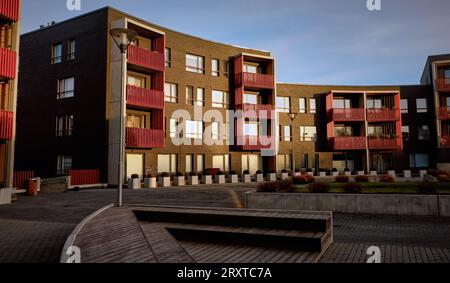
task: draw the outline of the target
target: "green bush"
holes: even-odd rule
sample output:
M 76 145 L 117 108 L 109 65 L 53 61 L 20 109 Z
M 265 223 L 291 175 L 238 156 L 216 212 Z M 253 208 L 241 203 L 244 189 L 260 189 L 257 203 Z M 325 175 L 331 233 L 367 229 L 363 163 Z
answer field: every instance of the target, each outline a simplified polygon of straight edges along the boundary
M 385 175 L 380 178 L 380 182 L 390 183 L 395 182 L 395 178 L 393 176 L 389 175 Z
M 365 183 L 369 182 L 369 177 L 367 176 L 355 176 L 355 180 L 356 182 Z
M 259 185 L 258 184 L 257 191 L 260 192 L 277 192 L 288 193 L 293 192 L 292 182 L 288 180 L 283 180 L 285 181 L 266 182 Z
M 345 184 L 343 187 L 344 192 L 349 193 L 357 194 L 362 192 L 362 187 L 360 183 L 347 183 L 349 184 Z
M 418 188 L 418 193 L 423 194 L 436 194 L 438 191 L 438 184 L 435 182 L 420 182 Z
M 339 175 L 335 177 L 335 182 L 341 183 L 345 183 L 349 182 L 349 176 L 343 175 Z
M 312 193 L 328 193 L 330 190 L 330 186 L 328 183 L 324 183 L 316 182 L 318 183 L 313 183 L 308 186 L 309 192 Z
M 306 179 L 305 175 L 301 175 L 303 176 L 297 176 L 293 177 L 293 184 L 301 185 L 302 184 L 307 184 L 307 177 Z

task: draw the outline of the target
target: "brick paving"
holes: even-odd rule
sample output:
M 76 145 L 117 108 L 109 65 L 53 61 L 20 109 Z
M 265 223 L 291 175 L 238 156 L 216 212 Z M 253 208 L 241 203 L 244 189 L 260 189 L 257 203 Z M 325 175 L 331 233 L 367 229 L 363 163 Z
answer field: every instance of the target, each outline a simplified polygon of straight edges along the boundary
M 0 262 L 57 262 L 65 239 L 82 219 L 99 208 L 115 201 L 115 190 L 87 190 L 87 191 L 41 195 L 34 198 L 20 197 L 18 202 L 11 205 L 0 206 Z M 366 253 L 367 248 L 373 245 L 380 247 L 382 254 L 382 262 L 388 263 L 401 262 L 422 263 L 431 262 L 450 262 L 450 218 L 406 216 L 383 216 L 334 214 L 334 232 L 335 242 L 320 261 L 325 263 L 336 262 L 365 262 L 368 257 Z M 125 203 L 209 207 L 241 207 L 243 202 L 243 193 L 253 186 L 242 188 L 233 185 L 177 189 L 125 191 Z

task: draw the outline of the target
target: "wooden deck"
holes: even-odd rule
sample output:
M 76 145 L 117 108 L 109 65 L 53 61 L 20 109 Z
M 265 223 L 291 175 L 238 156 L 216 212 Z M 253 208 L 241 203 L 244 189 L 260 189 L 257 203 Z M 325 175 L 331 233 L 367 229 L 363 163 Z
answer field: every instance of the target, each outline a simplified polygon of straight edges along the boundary
M 125 207 L 121 208 L 110 208 L 91 219 L 81 230 L 73 243 L 81 249 L 81 261 L 85 263 L 308 263 L 317 262 L 333 241 L 331 213 L 320 212 L 266 211 L 259 210 L 167 207 Z

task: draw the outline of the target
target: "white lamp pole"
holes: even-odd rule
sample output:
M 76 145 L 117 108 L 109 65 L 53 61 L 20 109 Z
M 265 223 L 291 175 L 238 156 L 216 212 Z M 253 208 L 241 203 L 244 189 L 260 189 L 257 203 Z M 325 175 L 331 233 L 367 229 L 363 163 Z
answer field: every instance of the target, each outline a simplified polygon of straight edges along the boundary
M 296 118 L 298 115 L 298 113 L 291 112 L 288 114 L 291 121 L 291 133 L 292 151 L 292 176 L 296 175 L 295 174 L 296 165 L 295 164 L 295 142 L 293 133 L 294 131 L 294 122 Z

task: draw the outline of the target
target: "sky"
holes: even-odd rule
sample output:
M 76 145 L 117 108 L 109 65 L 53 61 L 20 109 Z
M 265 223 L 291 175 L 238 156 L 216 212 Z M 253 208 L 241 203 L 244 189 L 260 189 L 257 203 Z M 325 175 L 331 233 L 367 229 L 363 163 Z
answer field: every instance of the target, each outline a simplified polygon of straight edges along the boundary
M 293 83 L 351 85 L 383 85 L 418 84 L 428 55 L 450 53 L 450 0 L 381 0 L 381 11 L 368 11 L 366 0 L 190 0 L 81 0 L 81 11 L 71 11 L 67 9 L 67 0 L 22 0 L 22 33 L 38 29 L 40 25 L 54 21 L 59 22 L 105 6 L 110 6 L 136 16 L 150 22 L 181 32 L 224 43 L 271 51 L 277 62 L 277 81 Z

